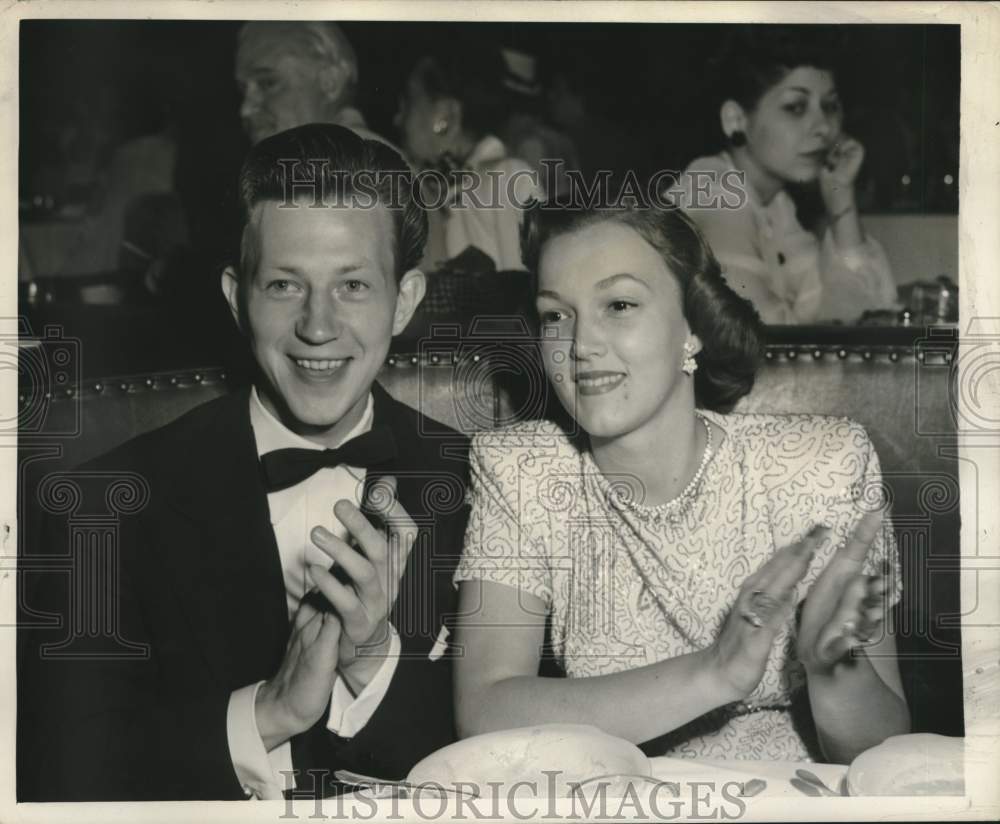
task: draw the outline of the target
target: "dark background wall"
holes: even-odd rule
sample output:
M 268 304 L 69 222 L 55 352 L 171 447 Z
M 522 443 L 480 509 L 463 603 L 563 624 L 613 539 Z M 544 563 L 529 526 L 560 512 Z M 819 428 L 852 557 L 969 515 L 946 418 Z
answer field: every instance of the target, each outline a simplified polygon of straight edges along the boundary
M 67 121 L 98 120 L 110 143 L 155 130 L 168 110 L 179 132 L 180 156 L 177 185 L 193 224 L 196 244 L 214 244 L 232 207 L 234 173 L 247 146 L 238 119 L 239 95 L 232 76 L 238 21 L 23 21 L 21 35 L 21 179 L 23 185 L 58 147 L 57 135 Z M 342 25 L 360 57 L 360 106 L 377 132 L 393 136 L 392 118 L 407 69 L 419 54 L 447 49 L 457 38 L 474 37 L 534 53 L 541 58 L 542 80 L 557 70 L 570 71 L 586 89 L 592 111 L 630 136 L 629 162 L 639 173 L 661 168 L 681 168 L 696 155 L 715 148 L 718 138 L 716 105 L 708 100 L 709 62 L 731 24 L 591 24 L 347 22 Z M 869 186 L 868 209 L 879 211 L 957 211 L 957 186 L 941 187 L 940 178 L 958 173 L 960 43 L 958 26 L 836 26 L 846 38 L 838 81 L 847 109 L 846 128 L 866 145 L 865 179 L 878 177 L 879 187 Z M 905 194 L 894 185 L 905 174 L 914 182 Z

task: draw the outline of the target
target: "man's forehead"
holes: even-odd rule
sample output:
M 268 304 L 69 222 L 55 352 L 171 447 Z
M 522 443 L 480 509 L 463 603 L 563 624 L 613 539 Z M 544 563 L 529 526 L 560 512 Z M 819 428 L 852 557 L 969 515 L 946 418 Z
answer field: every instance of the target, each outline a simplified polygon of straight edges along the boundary
M 312 198 L 300 197 L 290 203 L 273 200 L 265 200 L 255 204 L 249 220 L 256 225 L 259 237 L 274 239 L 282 238 L 311 246 L 314 242 L 320 246 L 338 247 L 345 244 L 349 246 L 360 256 L 380 260 L 391 270 L 394 253 L 395 230 L 389 210 L 383 204 L 351 205 L 316 205 Z M 297 250 L 304 253 L 309 251 L 305 248 Z
M 237 68 L 251 69 L 255 63 L 268 62 L 277 62 L 285 58 L 306 59 L 316 59 L 315 45 L 300 24 L 279 23 L 251 23 L 246 25 L 240 36 L 237 53 Z

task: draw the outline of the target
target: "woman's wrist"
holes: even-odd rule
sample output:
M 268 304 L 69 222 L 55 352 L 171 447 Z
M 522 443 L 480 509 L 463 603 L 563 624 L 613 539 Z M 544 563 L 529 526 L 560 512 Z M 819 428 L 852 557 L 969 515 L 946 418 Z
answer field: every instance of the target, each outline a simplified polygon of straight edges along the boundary
M 835 211 L 831 210 L 829 217 L 830 225 L 835 225 L 842 219 L 852 214 L 857 214 L 857 208 L 854 203 L 850 203 Z
M 738 685 L 731 676 L 726 665 L 719 653 L 717 644 L 714 644 L 693 654 L 699 663 L 697 669 L 699 676 L 696 680 L 699 691 L 706 697 L 713 708 L 745 699 L 753 690 L 747 690 Z

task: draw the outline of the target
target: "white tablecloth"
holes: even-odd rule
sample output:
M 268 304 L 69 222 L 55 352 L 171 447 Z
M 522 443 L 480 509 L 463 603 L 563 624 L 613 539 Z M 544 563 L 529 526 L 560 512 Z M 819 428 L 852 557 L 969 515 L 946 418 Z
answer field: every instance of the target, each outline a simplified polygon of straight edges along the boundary
M 679 783 L 702 782 L 713 782 L 717 788 L 728 782 L 744 783 L 759 778 L 767 783 L 760 796 L 781 796 L 806 797 L 803 793 L 792 785 L 790 780 L 798 769 L 809 770 L 832 789 L 838 791 L 848 768 L 846 765 L 809 763 L 785 761 L 755 761 L 684 759 L 660 757 L 650 759 L 653 776 L 660 780 Z

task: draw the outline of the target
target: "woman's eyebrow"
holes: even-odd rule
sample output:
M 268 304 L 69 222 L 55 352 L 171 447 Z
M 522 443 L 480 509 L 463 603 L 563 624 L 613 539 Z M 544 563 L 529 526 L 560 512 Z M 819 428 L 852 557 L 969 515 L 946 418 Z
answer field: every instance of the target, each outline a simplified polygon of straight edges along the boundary
M 612 287 L 622 280 L 628 280 L 640 285 L 648 290 L 649 286 L 640 278 L 628 273 L 620 273 L 612 275 L 597 282 L 596 287 L 601 290 L 605 290 Z
M 536 294 L 537 299 L 543 297 L 552 299 L 556 300 L 560 300 L 561 296 L 557 292 L 550 290 L 539 290 Z

